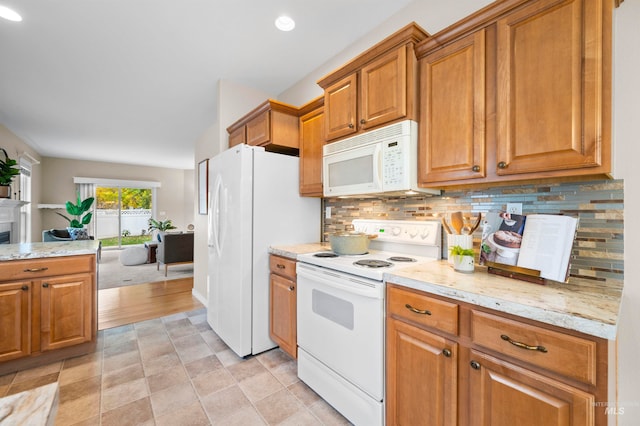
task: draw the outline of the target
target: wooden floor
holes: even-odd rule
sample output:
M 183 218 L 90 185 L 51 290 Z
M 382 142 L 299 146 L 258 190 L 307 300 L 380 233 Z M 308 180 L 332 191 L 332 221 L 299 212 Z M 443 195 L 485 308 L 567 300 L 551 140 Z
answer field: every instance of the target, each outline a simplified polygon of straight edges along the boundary
M 193 277 L 135 285 L 99 290 L 98 295 L 98 329 L 102 330 L 132 323 L 202 308 L 204 306 L 192 295 Z

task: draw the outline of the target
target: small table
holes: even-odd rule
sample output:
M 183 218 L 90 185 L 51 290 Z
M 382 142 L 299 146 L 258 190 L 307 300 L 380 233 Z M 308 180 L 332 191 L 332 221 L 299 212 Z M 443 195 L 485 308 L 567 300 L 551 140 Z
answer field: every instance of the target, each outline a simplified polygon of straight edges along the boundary
M 148 242 L 144 244 L 148 251 L 148 258 L 147 263 L 156 263 L 157 259 L 156 260 L 156 255 L 158 244 L 159 243 L 149 242 Z

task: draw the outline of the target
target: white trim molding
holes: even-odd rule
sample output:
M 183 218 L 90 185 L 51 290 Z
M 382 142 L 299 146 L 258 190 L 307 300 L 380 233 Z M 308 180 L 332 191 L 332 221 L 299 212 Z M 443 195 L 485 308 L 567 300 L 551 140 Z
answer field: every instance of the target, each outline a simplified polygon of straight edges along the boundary
M 161 187 L 161 182 L 151 181 L 123 180 L 117 179 L 98 178 L 78 177 L 74 177 L 74 184 L 93 184 L 97 186 L 106 187 L 135 188 L 157 188 Z

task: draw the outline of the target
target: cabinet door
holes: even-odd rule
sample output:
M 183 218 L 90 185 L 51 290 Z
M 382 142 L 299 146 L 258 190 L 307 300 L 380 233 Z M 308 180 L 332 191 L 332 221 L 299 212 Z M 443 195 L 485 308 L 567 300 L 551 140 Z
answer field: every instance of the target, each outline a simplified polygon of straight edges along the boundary
M 383 56 L 364 67 L 360 72 L 360 95 L 359 128 L 364 129 L 372 128 L 407 115 L 407 47 L 403 46 Z
M 229 147 L 232 147 L 239 144 L 246 143 L 246 133 L 245 135 L 246 127 L 242 126 L 240 127 L 229 134 Z
M 275 342 L 279 344 L 280 348 L 294 358 L 297 358 L 297 323 L 296 283 L 293 281 L 272 273 L 270 276 L 270 335 Z
M 322 168 L 322 163 L 324 139 L 324 109 L 320 108 L 305 115 L 300 118 L 300 194 L 304 196 L 315 196 L 322 197 L 323 193 Z
M 55 349 L 90 341 L 92 339 L 93 283 L 91 274 L 77 274 L 79 275 L 57 277 L 43 280 L 41 294 L 41 346 L 43 351 Z
M 0 362 L 23 357 L 29 355 L 31 351 L 31 300 L 32 286 L 31 282 L 24 281 L 4 284 L 0 285 Z
M 486 140 L 485 133 L 485 31 L 481 30 L 425 57 L 420 60 L 421 83 L 421 114 L 419 130 L 420 134 L 418 171 L 420 183 L 428 184 L 452 180 L 481 178 L 486 176 L 485 149 Z
M 469 382 L 470 420 L 471 426 L 542 426 L 585 426 L 594 424 L 594 396 L 565 384 L 478 352 L 472 350 Z
M 328 141 L 341 137 L 351 135 L 357 131 L 356 121 L 357 113 L 357 74 L 353 74 L 328 87 L 325 91 L 324 95 L 325 115 L 325 139 Z
M 502 175 L 597 167 L 603 164 L 602 137 L 603 115 L 603 5 L 601 0 L 540 0 L 498 21 L 497 26 L 497 174 Z
M 388 319 L 387 323 L 386 408 L 387 412 L 386 425 L 455 425 L 457 413 L 457 344 L 446 339 L 416 327 L 394 319 Z
M 271 138 L 270 128 L 271 129 L 270 111 L 266 111 L 249 121 L 246 125 L 246 144 L 256 146 L 263 145 L 269 142 Z

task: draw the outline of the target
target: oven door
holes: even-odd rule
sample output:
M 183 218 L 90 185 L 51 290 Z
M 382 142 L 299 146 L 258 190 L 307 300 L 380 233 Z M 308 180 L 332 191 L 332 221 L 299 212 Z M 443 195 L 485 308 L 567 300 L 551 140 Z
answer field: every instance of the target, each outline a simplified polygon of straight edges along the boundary
M 382 192 L 382 143 L 373 143 L 341 152 L 323 155 L 324 196 L 344 196 Z
M 297 318 L 298 346 L 326 366 L 377 401 L 382 401 L 384 386 L 383 382 L 384 342 L 384 286 L 382 282 L 361 278 L 320 267 L 297 262 Z

